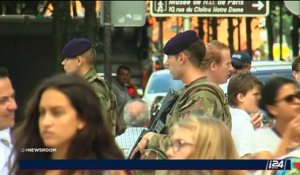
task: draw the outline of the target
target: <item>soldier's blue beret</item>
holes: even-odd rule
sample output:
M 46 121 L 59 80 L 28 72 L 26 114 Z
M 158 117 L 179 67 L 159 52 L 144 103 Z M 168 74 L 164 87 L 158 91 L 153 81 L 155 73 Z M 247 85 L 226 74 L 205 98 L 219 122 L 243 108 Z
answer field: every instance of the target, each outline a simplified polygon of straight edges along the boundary
M 73 39 L 66 44 L 63 49 L 61 55 L 66 58 L 73 58 L 83 53 L 92 47 L 92 45 L 91 41 L 85 38 L 77 38 Z
M 164 53 L 167 55 L 175 55 L 179 53 L 185 49 L 189 47 L 189 45 L 193 43 L 194 42 L 199 39 L 199 38 L 196 32 L 192 30 L 187 30 L 189 31 L 181 32 L 179 33 L 170 39 L 166 44 L 164 48 Z
M 252 59 L 251 58 L 246 52 L 234 52 L 231 57 L 231 62 L 234 67 L 240 67 L 247 63 L 250 64 L 251 64 Z

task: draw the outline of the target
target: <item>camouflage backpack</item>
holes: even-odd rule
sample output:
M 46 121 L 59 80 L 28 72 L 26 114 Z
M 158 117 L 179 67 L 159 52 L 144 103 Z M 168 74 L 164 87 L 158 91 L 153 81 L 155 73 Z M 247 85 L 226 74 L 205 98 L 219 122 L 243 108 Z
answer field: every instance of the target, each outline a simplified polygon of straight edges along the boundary
M 116 120 L 117 116 L 116 105 L 117 107 L 116 97 L 111 88 L 109 85 L 109 83 L 97 74 L 88 80 L 92 85 L 94 87 L 97 94 L 100 99 L 102 109 L 106 109 L 106 111 L 103 111 L 103 115 L 105 115 L 108 123 L 112 128 L 112 132 L 114 136 L 115 135 L 116 127 Z
M 200 110 L 196 107 L 191 109 L 190 106 L 191 106 L 197 102 L 200 96 L 196 93 L 202 91 L 200 92 L 206 91 L 212 93 L 207 95 L 216 96 L 221 103 L 221 109 L 219 110 L 220 114 L 217 116 L 213 116 L 216 117 L 222 121 L 230 128 L 231 128 L 231 117 L 229 109 L 228 101 L 224 94 L 224 93 L 221 88 L 217 85 L 213 83 L 209 82 L 198 82 L 186 88 L 184 88 L 179 91 L 180 95 L 180 96 L 175 105 L 170 113 L 170 115 L 173 117 L 168 119 L 174 120 L 172 118 L 175 116 L 179 116 L 183 113 L 187 112 L 188 111 L 194 111 L 194 113 L 206 114 L 206 110 L 211 110 L 216 106 L 212 106 L 214 107 L 210 109 L 205 108 Z

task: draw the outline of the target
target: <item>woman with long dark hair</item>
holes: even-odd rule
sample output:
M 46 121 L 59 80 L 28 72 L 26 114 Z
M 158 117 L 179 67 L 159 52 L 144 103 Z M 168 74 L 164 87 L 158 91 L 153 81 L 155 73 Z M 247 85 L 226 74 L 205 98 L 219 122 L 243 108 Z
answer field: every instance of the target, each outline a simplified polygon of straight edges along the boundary
M 23 159 L 123 159 L 122 153 L 118 148 L 104 118 L 101 113 L 99 99 L 93 89 L 87 81 L 77 75 L 71 74 L 60 74 L 45 80 L 37 89 L 29 101 L 25 110 L 25 116 L 24 120 L 18 128 L 16 128 L 13 136 L 14 142 L 14 150 L 15 158 L 11 170 L 11 174 L 23 175 L 30 174 L 101 174 L 106 173 L 110 174 L 110 172 L 75 170 L 70 171 L 54 170 L 37 171 L 21 170 L 18 165 L 19 161 Z M 26 148 L 51 148 L 54 152 L 26 152 Z

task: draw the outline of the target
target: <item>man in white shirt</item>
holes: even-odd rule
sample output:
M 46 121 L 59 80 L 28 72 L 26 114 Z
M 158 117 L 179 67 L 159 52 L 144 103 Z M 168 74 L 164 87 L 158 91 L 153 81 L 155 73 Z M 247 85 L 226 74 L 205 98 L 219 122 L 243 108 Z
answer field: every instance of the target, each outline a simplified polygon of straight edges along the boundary
M 10 154 L 11 154 L 12 148 L 10 133 L 10 128 L 14 127 L 15 121 L 15 112 L 17 108 L 17 105 L 15 99 L 15 92 L 11 83 L 10 79 L 8 75 L 8 71 L 4 68 L 0 66 L 0 174 L 3 175 L 7 175 L 9 170 L 8 167 L 9 163 L 8 162 Z
M 126 104 L 124 108 L 124 119 L 125 123 L 127 126 L 127 128 L 124 133 L 116 137 L 116 142 L 121 149 L 124 153 L 124 154 L 126 158 L 129 154 L 134 145 L 143 129 L 147 129 L 150 119 L 150 112 L 149 108 L 146 103 L 142 100 L 138 99 L 134 99 L 126 103 Z

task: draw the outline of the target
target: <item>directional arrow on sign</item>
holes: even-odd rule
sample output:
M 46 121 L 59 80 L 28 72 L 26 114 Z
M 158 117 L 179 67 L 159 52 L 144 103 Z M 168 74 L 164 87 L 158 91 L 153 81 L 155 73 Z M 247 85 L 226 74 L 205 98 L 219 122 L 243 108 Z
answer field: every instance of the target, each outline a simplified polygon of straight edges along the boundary
M 261 10 L 264 6 L 264 5 L 261 1 L 257 1 L 259 2 L 252 4 L 252 7 L 257 8 L 259 10 Z
M 176 3 L 182 1 L 152 0 L 150 2 L 150 15 L 159 17 L 174 16 L 182 16 L 186 17 L 195 16 L 199 16 L 203 17 L 205 16 L 209 17 L 213 16 L 216 17 L 225 16 L 230 17 L 243 16 L 247 17 L 266 16 L 269 14 L 269 7 L 270 1 L 261 0 L 257 0 L 253 1 L 247 0 L 243 1 L 243 4 L 239 5 L 234 5 L 234 3 L 230 4 L 229 1 L 220 1 L 212 6 L 210 3 L 218 1 L 213 1 L 193 0 L 193 4 L 191 1 L 185 1 L 185 3 Z

